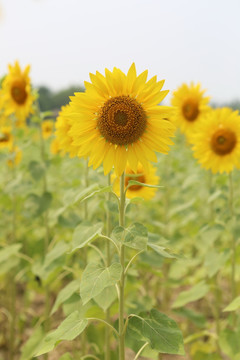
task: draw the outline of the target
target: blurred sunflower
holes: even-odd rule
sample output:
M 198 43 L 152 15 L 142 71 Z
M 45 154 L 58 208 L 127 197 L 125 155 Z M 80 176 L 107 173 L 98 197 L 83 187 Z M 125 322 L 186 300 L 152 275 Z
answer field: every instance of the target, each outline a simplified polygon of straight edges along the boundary
M 52 134 L 54 129 L 54 122 L 50 120 L 46 120 L 42 122 L 41 126 L 43 138 L 45 139 L 49 138 Z
M 7 160 L 7 163 L 10 168 L 12 168 L 20 163 L 22 159 L 22 150 L 20 150 L 17 146 L 13 146 L 10 150 L 10 159 Z
M 201 84 L 194 85 L 192 82 L 190 85 L 184 84 L 177 89 L 177 90 L 173 92 L 173 96 L 171 100 L 171 104 L 175 107 L 175 112 L 172 118 L 173 122 L 179 127 L 181 131 L 188 136 L 197 129 L 196 127 L 200 120 L 210 111 L 210 107 L 208 105 L 210 98 L 204 96 L 205 90 L 201 90 Z
M 64 153 L 63 150 L 60 149 L 60 147 L 59 142 L 57 138 L 55 138 L 51 143 L 50 148 L 50 152 L 55 155 L 60 153 Z
M 0 149 L 5 148 L 9 148 L 11 147 L 13 143 L 13 139 L 12 130 L 10 126 L 2 126 L 0 129 Z
M 9 65 L 9 72 L 4 79 L 2 83 L 2 88 L 0 92 L 0 96 L 2 96 L 6 115 L 8 116 L 12 114 L 15 114 L 17 120 L 16 125 L 19 126 L 23 126 L 27 117 L 33 112 L 33 104 L 35 97 L 32 93 L 31 85 L 29 76 L 30 66 L 28 66 L 22 71 L 20 67 L 18 62 L 16 61 L 14 66 Z
M 225 172 L 228 173 L 232 171 L 234 167 L 240 168 L 240 116 L 238 111 L 233 111 L 228 108 L 212 110 L 207 117 L 200 123 L 195 134 L 190 138 L 193 145 L 194 157 L 198 159 L 198 161 L 205 169 L 209 169 L 214 173 L 221 173 Z
M 137 76 L 135 64 L 132 64 L 126 76 L 120 69 L 114 68 L 111 73 L 107 68 L 104 76 L 98 72 L 90 75 L 91 83 L 85 81 L 86 93 L 75 93 L 75 97 L 70 97 L 71 101 L 68 114 L 68 118 L 71 125 L 69 131 L 62 133 L 60 137 L 72 138 L 72 145 L 77 148 L 79 157 L 89 157 L 89 166 L 98 167 L 103 163 L 104 173 L 109 173 L 113 166 L 119 177 L 123 172 L 128 161 L 133 171 L 137 171 L 138 162 L 147 170 L 149 166 L 149 161 L 157 161 L 155 151 L 167 154 L 171 142 L 170 137 L 174 136 L 175 126 L 167 119 L 172 111 L 171 107 L 158 105 L 167 95 L 168 91 L 161 91 L 164 81 L 158 81 L 156 76 L 147 81 L 147 70 Z
M 148 172 L 145 171 L 144 167 L 140 164 L 138 164 L 137 171 L 135 172 L 131 169 L 129 165 L 127 165 L 126 170 L 125 185 L 125 189 L 129 185 L 129 181 L 132 180 L 145 184 L 152 185 L 157 185 L 159 182 L 159 178 L 156 174 L 156 169 L 150 163 Z M 157 189 L 143 186 L 140 184 L 134 184 L 129 187 L 125 196 L 130 199 L 136 197 L 141 197 L 147 200 L 152 199 L 156 193 Z M 118 176 L 115 180 L 113 174 L 114 184 L 114 190 L 119 196 L 119 184 L 120 180 Z
M 78 149 L 77 147 L 73 146 L 73 140 L 71 136 L 69 134 L 69 130 L 71 129 L 71 125 L 69 117 L 69 109 L 70 107 L 71 106 L 67 105 L 62 107 L 56 122 L 55 126 L 56 130 L 55 133 L 58 144 L 59 151 L 60 150 L 65 153 L 69 153 L 70 158 L 71 157 L 75 157 L 77 155 Z

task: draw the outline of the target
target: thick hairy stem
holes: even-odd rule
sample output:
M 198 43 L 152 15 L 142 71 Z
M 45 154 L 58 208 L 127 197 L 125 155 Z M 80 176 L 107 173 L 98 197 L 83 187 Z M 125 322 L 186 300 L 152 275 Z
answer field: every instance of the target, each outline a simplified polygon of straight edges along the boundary
M 105 360 L 111 360 L 110 347 L 110 341 L 111 331 L 108 326 L 107 328 L 106 326 L 105 333 Z M 106 215 L 106 236 L 109 237 L 110 237 L 111 231 L 111 218 L 109 209 L 107 206 Z M 107 266 L 110 266 L 111 260 L 111 254 L 110 250 L 111 250 L 109 241 L 106 241 L 106 248 L 107 262 Z M 110 308 L 108 308 L 106 312 L 106 320 L 109 324 L 110 322 Z M 111 174 L 108 174 L 108 185 L 111 185 Z M 110 191 L 107 195 L 107 200 L 110 201 L 111 193 L 110 195 Z
M 125 247 L 122 243 L 120 250 L 120 260 L 122 268 L 122 273 L 119 286 L 119 294 L 120 292 L 119 301 L 119 360 L 125 360 L 125 343 L 124 320 L 124 298 L 125 276 Z M 119 218 L 119 225 L 123 227 L 125 226 L 125 194 L 124 190 L 125 182 L 125 174 L 123 173 L 120 179 L 120 195 Z

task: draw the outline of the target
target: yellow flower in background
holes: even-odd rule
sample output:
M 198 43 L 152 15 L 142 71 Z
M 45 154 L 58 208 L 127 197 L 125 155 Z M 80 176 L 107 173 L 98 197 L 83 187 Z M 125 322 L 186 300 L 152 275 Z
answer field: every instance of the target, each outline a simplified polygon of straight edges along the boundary
M 233 111 L 228 108 L 212 110 L 207 117 L 200 122 L 195 134 L 190 138 L 193 145 L 194 156 L 205 169 L 209 169 L 214 173 L 221 173 L 225 172 L 228 173 L 232 171 L 234 167 L 240 168 L 240 116 L 238 111 Z
M 147 81 L 148 70 L 137 76 L 135 64 L 132 64 L 126 76 L 120 69 L 114 68 L 111 73 L 107 68 L 104 76 L 98 72 L 90 75 L 91 82 L 85 82 L 86 91 L 82 93 L 75 93 L 74 97 L 70 97 L 71 101 L 68 111 L 69 131 L 61 134 L 62 137 L 72 138 L 72 145 L 76 147 L 79 157 L 89 157 L 89 166 L 93 165 L 94 170 L 103 163 L 104 173 L 108 174 L 113 166 L 118 176 L 122 174 L 128 162 L 135 172 L 140 162 L 147 171 L 149 167 L 149 161 L 157 161 L 155 152 L 167 153 L 172 142 L 170 138 L 174 136 L 175 126 L 167 119 L 172 111 L 171 107 L 157 105 L 167 96 L 168 90 L 161 91 L 164 81 L 158 81 L 156 76 Z
M 71 136 L 69 135 L 69 131 L 71 127 L 69 116 L 69 111 L 70 105 L 65 105 L 67 106 L 63 106 L 56 121 L 55 128 L 56 128 L 55 135 L 58 142 L 59 151 L 60 150 L 61 150 L 65 153 L 69 153 L 70 158 L 71 157 L 75 157 L 77 154 L 78 148 L 74 146 L 73 145 L 73 140 Z
M 10 150 L 10 159 L 7 160 L 7 162 L 8 166 L 12 168 L 13 167 L 17 165 L 21 162 L 22 158 L 22 150 L 20 150 L 17 146 L 13 146 Z
M 22 71 L 17 60 L 14 66 L 9 65 L 9 72 L 3 81 L 1 90 L 0 95 L 3 99 L 6 116 L 13 114 L 15 114 L 17 120 L 16 125 L 21 127 L 25 125 L 25 121 L 28 116 L 33 112 L 33 104 L 35 97 L 32 93 L 29 74 L 30 66 L 28 66 Z
M 2 126 L 0 129 L 0 149 L 5 148 L 9 148 L 11 147 L 13 143 L 13 139 L 12 130 L 10 126 Z
M 41 126 L 43 138 L 46 139 L 50 137 L 53 133 L 54 129 L 54 122 L 50 120 L 46 120 L 42 122 Z
M 63 150 L 60 149 L 60 145 L 58 140 L 56 137 L 51 143 L 50 148 L 50 152 L 55 155 L 60 153 L 64 154 Z
M 134 172 L 128 164 L 126 168 L 125 185 L 125 189 L 129 184 L 129 180 L 134 180 L 144 184 L 153 185 L 157 185 L 159 182 L 159 178 L 156 174 L 156 169 L 149 163 L 149 170 L 147 173 L 144 168 L 141 164 L 138 164 L 137 171 L 138 172 Z M 129 187 L 125 196 L 130 199 L 136 197 L 141 197 L 147 200 L 149 200 L 153 198 L 157 190 L 156 188 L 151 188 L 143 186 L 139 184 L 134 184 Z M 114 183 L 114 190 L 119 196 L 119 184 L 120 180 L 118 176 L 115 180 L 113 175 Z
M 192 82 L 190 85 L 184 84 L 177 89 L 177 90 L 173 92 L 173 96 L 171 100 L 171 104 L 175 107 L 175 112 L 172 118 L 173 121 L 187 137 L 193 133 L 196 129 L 197 124 L 201 121 L 210 110 L 210 108 L 208 105 L 210 98 L 205 96 L 204 97 L 205 90 L 201 90 L 201 84 L 194 85 Z

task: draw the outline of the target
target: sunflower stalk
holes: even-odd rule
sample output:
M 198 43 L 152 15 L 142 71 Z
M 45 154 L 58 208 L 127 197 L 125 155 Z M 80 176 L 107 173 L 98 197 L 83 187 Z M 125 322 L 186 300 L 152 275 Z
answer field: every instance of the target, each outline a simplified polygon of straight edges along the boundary
M 122 268 L 122 273 L 119 285 L 119 294 L 120 292 L 119 301 L 119 360 L 125 360 L 125 342 L 124 319 L 124 298 L 125 276 L 125 248 L 124 244 L 121 244 L 120 251 L 120 260 Z M 124 189 L 125 183 L 125 175 L 124 172 L 121 176 L 120 181 L 120 195 L 119 218 L 119 225 L 123 227 L 124 229 L 125 223 L 125 193 Z
M 110 350 L 110 336 L 111 332 L 109 328 L 110 327 L 106 327 L 105 332 L 105 360 L 111 360 L 110 357 L 111 357 Z M 107 206 L 106 215 L 106 236 L 110 238 L 111 230 L 111 217 L 110 212 L 108 207 Z M 111 251 L 110 242 L 106 240 L 106 249 L 107 261 L 107 265 L 109 268 L 111 261 Z M 110 323 L 110 309 L 109 307 L 106 311 L 106 322 Z M 111 174 L 109 173 L 107 178 L 108 186 L 112 185 L 111 184 Z M 109 191 L 107 194 L 107 199 L 109 203 L 111 197 L 111 193 Z

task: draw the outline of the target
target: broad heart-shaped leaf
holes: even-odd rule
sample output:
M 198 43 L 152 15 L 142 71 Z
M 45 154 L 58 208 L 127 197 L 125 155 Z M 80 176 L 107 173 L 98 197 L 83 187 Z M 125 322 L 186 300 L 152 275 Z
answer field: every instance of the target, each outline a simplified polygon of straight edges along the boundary
M 172 308 L 176 308 L 184 306 L 189 303 L 200 299 L 202 298 L 208 293 L 209 289 L 208 285 L 203 281 L 201 281 L 201 282 L 194 286 L 189 290 L 181 292 L 180 294 L 175 301 L 172 306 Z
M 129 318 L 128 327 L 130 331 L 130 335 L 134 336 L 138 340 L 146 341 L 150 343 L 151 348 L 163 353 L 171 354 L 184 355 L 184 350 L 183 339 L 182 334 L 175 321 L 170 318 L 164 314 L 155 309 L 151 309 L 150 313 L 145 313 L 141 316 L 133 315 Z
M 146 250 L 147 248 L 148 235 L 148 231 L 146 227 L 140 223 L 135 223 L 125 229 L 123 227 L 119 226 L 115 227 L 112 232 L 111 236 L 114 241 L 119 244 L 119 243 L 123 244 L 128 247 L 139 250 Z
M 14 245 L 9 245 L 0 250 L 0 263 L 5 261 L 9 259 L 9 257 L 13 256 L 18 254 L 19 251 L 22 246 L 22 244 L 12 244 Z
M 72 205 L 79 201 L 84 201 L 94 196 L 94 195 L 106 192 L 110 192 L 112 190 L 112 186 L 101 186 L 98 184 L 93 184 L 86 188 L 82 191 L 80 193 L 73 190 L 72 189 L 66 193 L 63 199 L 63 202 L 65 206 L 66 207 L 70 205 Z
M 72 296 L 73 293 L 79 290 L 80 286 L 80 284 L 79 280 L 74 280 L 71 282 L 58 293 L 57 297 L 51 312 L 51 315 L 57 310 L 59 306 Z
M 109 267 L 105 267 L 100 264 L 94 263 L 89 263 L 83 272 L 80 287 L 80 295 L 82 299 L 84 305 L 90 300 L 99 294 L 107 287 L 116 284 L 120 279 L 122 271 L 121 263 L 112 263 Z
M 79 248 L 83 248 L 85 246 L 91 241 L 92 241 L 98 237 L 101 233 L 103 226 L 103 224 L 99 222 L 98 224 L 92 225 L 88 222 L 84 222 L 79 225 L 78 225 L 74 231 L 73 235 L 72 244 L 72 251 L 73 251 Z
M 229 312 L 238 310 L 240 307 L 240 296 L 236 297 L 223 311 L 225 312 Z
M 31 161 L 28 165 L 31 176 L 35 179 L 33 180 L 39 180 L 43 177 L 45 170 L 43 163 L 42 163 L 35 161 Z
M 95 297 L 94 298 L 95 301 L 105 312 L 115 300 L 117 297 L 117 291 L 115 286 L 113 284 L 112 286 L 106 287 L 100 294 Z
M 42 341 L 39 346 L 34 355 L 35 357 L 47 353 L 52 350 L 53 350 L 56 345 L 60 342 L 64 340 L 74 340 L 78 335 L 82 333 L 88 324 L 88 319 L 83 319 L 78 311 L 75 311 L 67 317 L 59 326 L 57 329 L 47 334 Z

